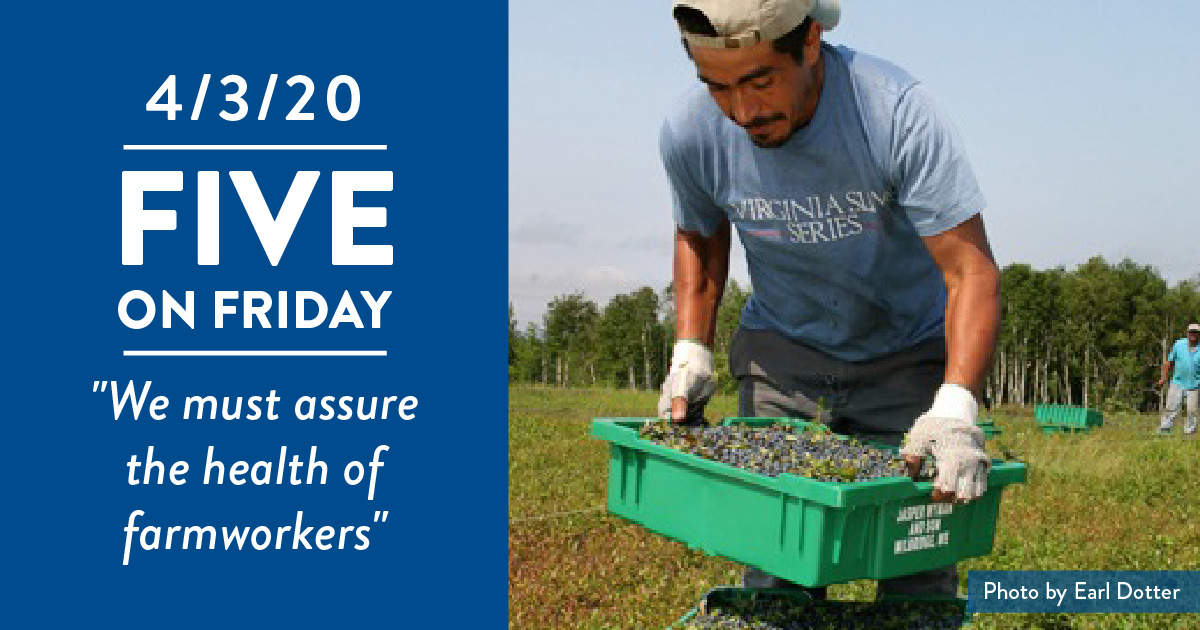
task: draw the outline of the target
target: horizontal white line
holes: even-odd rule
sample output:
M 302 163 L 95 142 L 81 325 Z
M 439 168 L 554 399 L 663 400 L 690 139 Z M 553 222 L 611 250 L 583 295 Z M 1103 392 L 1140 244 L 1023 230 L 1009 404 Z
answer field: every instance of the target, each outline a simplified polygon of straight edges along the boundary
M 383 151 L 387 150 L 387 145 L 123 145 L 123 150 L 181 150 L 185 151 L 198 150 L 333 150 L 374 150 Z
M 124 350 L 123 356 L 386 356 L 388 352 L 381 350 Z

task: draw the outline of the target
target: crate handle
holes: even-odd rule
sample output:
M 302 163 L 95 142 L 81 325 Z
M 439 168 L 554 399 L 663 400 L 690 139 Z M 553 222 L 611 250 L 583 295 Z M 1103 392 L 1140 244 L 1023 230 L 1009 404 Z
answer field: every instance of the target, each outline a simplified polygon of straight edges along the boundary
M 831 528 L 834 532 L 834 539 L 831 549 L 832 554 L 831 561 L 834 564 L 840 564 L 840 559 L 844 538 L 845 525 L 847 520 L 846 514 L 855 508 L 850 507 L 837 510 L 833 510 L 826 507 L 825 512 L 830 521 Z

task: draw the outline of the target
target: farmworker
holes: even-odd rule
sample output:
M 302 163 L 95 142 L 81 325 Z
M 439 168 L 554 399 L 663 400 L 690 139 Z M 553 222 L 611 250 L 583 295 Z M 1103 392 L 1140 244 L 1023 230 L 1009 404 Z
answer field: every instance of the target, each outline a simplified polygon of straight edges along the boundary
M 958 136 L 920 81 L 887 61 L 821 41 L 821 32 L 835 27 L 840 16 L 837 0 L 673 0 L 673 14 L 700 81 L 665 119 L 659 145 L 672 192 L 675 222 L 674 284 L 677 302 L 677 341 L 659 405 L 659 416 L 679 421 L 699 418 L 715 387 L 712 354 L 717 309 L 727 280 L 731 227 L 736 227 L 746 252 L 752 287 L 730 350 L 730 368 L 738 383 L 740 416 L 816 417 L 840 433 L 899 446 L 911 458 L 933 455 L 938 465 L 933 500 L 965 502 L 984 493 L 989 465 L 982 431 L 975 426 L 979 393 L 994 351 L 999 321 L 999 277 L 980 214 L 985 202 Z M 953 566 L 880 582 L 879 594 L 956 594 L 957 575 Z M 748 568 L 743 582 L 752 587 L 787 586 L 791 583 Z
M 1197 408 L 1200 403 L 1200 324 L 1193 323 L 1188 326 L 1185 337 L 1176 341 L 1162 366 L 1162 372 L 1157 386 L 1162 387 L 1170 378 L 1166 398 L 1164 411 L 1159 429 L 1160 433 L 1170 433 L 1175 419 L 1186 397 L 1187 418 L 1184 427 L 1184 435 L 1196 434 L 1198 413 Z

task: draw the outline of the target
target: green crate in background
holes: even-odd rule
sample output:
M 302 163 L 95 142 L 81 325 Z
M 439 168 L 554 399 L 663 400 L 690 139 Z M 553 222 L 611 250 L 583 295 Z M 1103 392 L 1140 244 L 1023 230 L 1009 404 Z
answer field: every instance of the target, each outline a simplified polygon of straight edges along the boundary
M 812 605 L 813 601 L 806 591 L 790 589 L 758 589 L 734 587 L 718 587 L 709 591 L 697 606 L 689 610 L 667 630 L 684 630 L 689 622 L 697 616 L 703 614 L 711 608 L 761 597 L 782 597 L 793 601 L 800 610 L 803 620 L 804 610 Z M 888 598 L 882 605 L 886 606 L 892 602 L 952 602 L 958 606 L 962 616 L 962 627 L 968 626 L 972 615 L 967 610 L 967 601 L 961 598 L 909 596 Z M 826 601 L 825 605 L 833 608 L 853 606 L 857 607 L 865 605 L 858 602 Z
M 1035 406 L 1035 418 L 1040 424 L 1059 425 L 1070 425 L 1088 427 L 1103 427 L 1103 415 L 1098 411 L 1082 407 L 1063 405 L 1042 404 Z
M 591 435 L 610 442 L 607 508 L 612 513 L 695 548 L 745 564 L 799 584 L 819 586 L 859 579 L 878 579 L 901 576 L 951 564 L 965 558 L 986 555 L 992 551 L 1002 491 L 1005 485 L 1026 481 L 1026 465 L 994 461 L 988 479 L 990 488 L 982 497 L 963 506 L 931 502 L 932 484 L 899 477 L 849 483 L 823 482 L 787 474 L 772 478 L 648 442 L 637 437 L 640 425 L 657 419 L 626 419 L 594 418 Z M 792 419 L 737 419 L 755 427 L 779 423 L 806 426 L 810 423 Z

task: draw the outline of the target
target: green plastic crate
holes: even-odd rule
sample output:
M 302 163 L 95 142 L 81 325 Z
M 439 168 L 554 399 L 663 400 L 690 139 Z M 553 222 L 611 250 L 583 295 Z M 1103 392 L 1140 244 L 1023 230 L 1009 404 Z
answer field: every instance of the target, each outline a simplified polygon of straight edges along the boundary
M 1081 407 L 1062 405 L 1035 405 L 1035 417 L 1040 424 L 1063 425 L 1070 425 L 1088 427 L 1103 427 L 1103 415 L 1098 411 Z
M 900 477 L 850 483 L 823 482 L 787 474 L 772 478 L 658 445 L 638 438 L 638 427 L 652 419 L 593 419 L 591 434 L 610 443 L 607 501 L 608 511 L 705 552 L 759 568 L 768 573 L 810 587 L 861 579 L 883 579 L 948 565 L 965 558 L 986 555 L 992 550 L 1002 487 L 1027 480 L 1025 464 L 993 462 L 987 493 L 965 506 L 931 502 L 932 484 Z M 739 423 L 764 426 L 777 422 L 804 426 L 810 423 L 790 419 L 734 419 Z
M 697 606 L 690 610 L 671 626 L 667 630 L 679 630 L 685 628 L 687 623 L 713 606 L 727 605 L 733 602 L 742 601 L 764 595 L 789 598 L 799 605 L 806 606 L 812 602 L 812 598 L 805 591 L 792 589 L 759 589 L 735 587 L 718 587 L 709 591 Z M 957 603 L 962 613 L 962 627 L 968 627 L 972 615 L 967 610 L 967 600 L 960 598 L 908 596 L 888 598 L 888 602 L 908 602 L 943 601 Z M 827 600 L 827 604 L 832 606 L 857 604 L 857 602 L 844 602 Z

